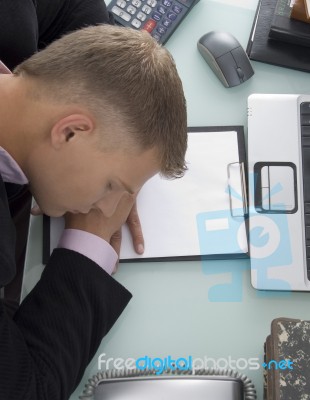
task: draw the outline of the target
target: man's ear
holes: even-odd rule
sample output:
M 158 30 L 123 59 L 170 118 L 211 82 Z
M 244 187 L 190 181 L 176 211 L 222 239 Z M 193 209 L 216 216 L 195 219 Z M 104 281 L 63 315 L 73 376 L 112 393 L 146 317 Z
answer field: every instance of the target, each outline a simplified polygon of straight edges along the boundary
M 82 137 L 79 135 L 88 136 L 94 132 L 95 126 L 94 122 L 91 117 L 84 114 L 72 114 L 57 121 L 53 126 L 51 132 L 51 138 L 50 136 L 52 146 L 56 149 L 58 149 L 64 144 L 70 141 Z

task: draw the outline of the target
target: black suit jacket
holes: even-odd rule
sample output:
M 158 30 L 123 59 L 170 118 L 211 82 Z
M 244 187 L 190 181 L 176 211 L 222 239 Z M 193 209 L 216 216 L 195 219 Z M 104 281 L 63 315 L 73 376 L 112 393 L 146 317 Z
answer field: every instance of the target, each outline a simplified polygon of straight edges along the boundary
M 9 318 L 0 300 L 0 400 L 67 400 L 79 382 L 87 365 L 93 357 L 103 337 L 111 328 L 131 298 L 130 293 L 96 264 L 79 253 L 65 249 L 56 249 L 45 268 L 39 282 L 22 303 L 13 319 Z M 6 194 L 3 182 L 0 175 L 0 287 L 4 286 L 14 277 L 15 271 L 14 251 L 15 232 L 9 213 Z

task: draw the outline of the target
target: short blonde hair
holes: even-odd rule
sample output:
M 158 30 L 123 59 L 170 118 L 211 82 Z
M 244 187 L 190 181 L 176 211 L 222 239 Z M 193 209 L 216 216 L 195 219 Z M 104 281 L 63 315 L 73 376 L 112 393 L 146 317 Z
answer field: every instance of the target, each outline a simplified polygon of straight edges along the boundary
M 64 36 L 22 63 L 14 70 L 15 74 L 32 78 L 43 89 L 44 95 L 61 102 L 82 104 L 90 109 L 99 120 L 107 122 L 110 132 L 107 141 L 121 149 L 123 143 L 132 143 L 141 150 L 155 147 L 160 155 L 161 167 L 161 174 L 167 178 L 181 177 L 186 169 L 185 158 L 187 138 L 186 105 L 181 81 L 172 57 L 166 49 L 158 44 L 148 33 L 132 29 L 107 25 L 100 25 L 79 30 Z M 112 128 L 117 126 L 124 128 L 119 136 L 114 132 L 122 130 Z

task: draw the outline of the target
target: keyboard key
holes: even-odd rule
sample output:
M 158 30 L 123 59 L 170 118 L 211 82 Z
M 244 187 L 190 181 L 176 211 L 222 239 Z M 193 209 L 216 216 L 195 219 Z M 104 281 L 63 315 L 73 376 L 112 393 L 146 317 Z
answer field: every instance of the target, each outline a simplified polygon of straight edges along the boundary
M 308 280 L 310 280 L 310 259 L 307 258 L 306 262 L 307 260 L 307 270 Z
M 139 0 L 133 0 L 132 3 L 133 6 L 137 8 L 139 8 L 141 6 L 142 2 Z
M 301 125 L 310 125 L 310 114 L 308 115 L 301 115 Z
M 150 33 L 153 31 L 157 24 L 155 20 L 149 19 L 151 20 L 148 20 L 145 24 L 142 29 L 145 30 Z
M 123 20 L 128 22 L 129 20 L 130 22 L 131 18 L 130 14 L 127 13 L 118 7 L 116 6 L 114 6 L 111 11 L 116 15 L 123 19 Z
M 305 230 L 306 234 L 306 241 L 308 247 L 310 244 L 310 227 L 307 227 L 307 225 Z
M 310 137 L 306 136 L 302 136 L 301 138 L 301 142 L 302 146 L 303 147 L 307 148 L 310 147 Z
M 301 126 L 301 135 L 306 137 L 310 136 L 310 126 Z
M 310 226 L 310 214 L 305 214 L 305 222 L 306 226 Z
M 306 202 L 305 204 L 304 202 L 304 211 L 306 214 L 310 214 L 310 203 Z
M 310 280 L 310 259 L 307 258 L 306 260 L 307 262 L 307 272 L 308 280 Z
M 310 203 L 310 147 L 304 147 L 303 145 L 302 150 L 302 161 L 303 191 L 304 198 L 303 199 L 305 203 Z M 303 137 L 302 140 L 304 139 Z
M 301 115 L 302 114 L 310 114 L 310 102 L 303 102 L 305 103 L 301 103 L 300 108 Z
M 173 3 L 169 0 L 163 0 L 163 5 L 167 7 L 170 7 L 172 4 Z

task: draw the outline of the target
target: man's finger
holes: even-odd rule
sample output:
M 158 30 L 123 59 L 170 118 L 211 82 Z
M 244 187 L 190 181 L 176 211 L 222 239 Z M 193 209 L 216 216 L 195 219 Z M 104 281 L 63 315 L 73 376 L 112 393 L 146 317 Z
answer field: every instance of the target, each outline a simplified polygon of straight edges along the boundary
M 137 209 L 136 202 L 135 202 L 131 210 L 127 220 L 127 224 L 129 228 L 132 238 L 135 251 L 139 254 L 143 254 L 144 250 L 144 241 L 142 229 Z

